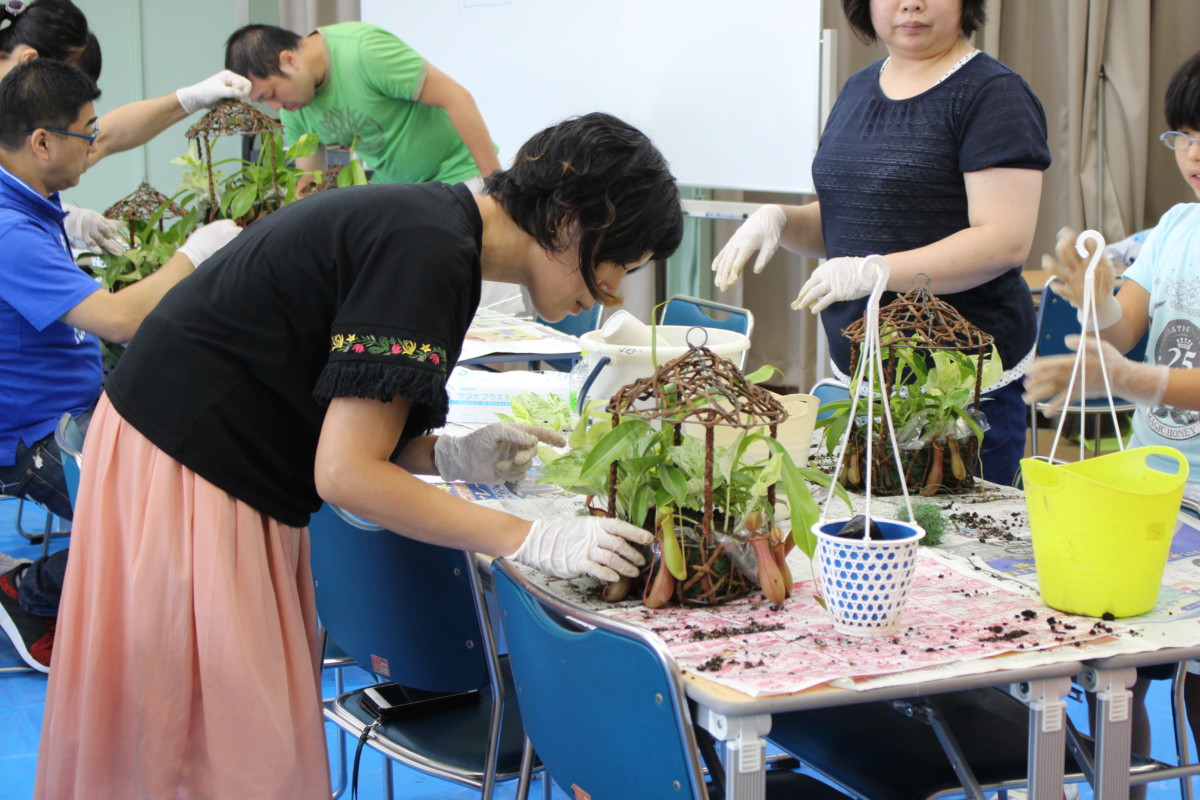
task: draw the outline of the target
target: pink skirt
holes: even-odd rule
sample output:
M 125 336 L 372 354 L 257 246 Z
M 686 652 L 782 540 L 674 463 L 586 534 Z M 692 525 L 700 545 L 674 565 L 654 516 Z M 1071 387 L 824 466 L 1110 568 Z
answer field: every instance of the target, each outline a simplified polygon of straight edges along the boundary
M 89 428 L 47 694 L 34 795 L 38 800 L 256 798 L 286 800 L 328 798 L 331 790 L 321 708 L 315 608 L 307 529 L 285 526 L 220 490 L 158 449 L 121 418 L 103 396 Z

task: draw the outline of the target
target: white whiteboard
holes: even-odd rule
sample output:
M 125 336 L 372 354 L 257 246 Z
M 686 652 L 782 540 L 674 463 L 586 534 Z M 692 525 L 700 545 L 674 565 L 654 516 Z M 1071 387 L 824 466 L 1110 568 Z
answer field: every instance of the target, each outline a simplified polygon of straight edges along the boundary
M 609 112 L 643 129 L 663 151 L 681 185 L 812 193 L 810 164 L 819 138 L 821 0 L 362 0 L 362 19 L 388 29 L 472 93 L 507 166 L 519 146 L 534 133 L 569 116 L 596 111 Z

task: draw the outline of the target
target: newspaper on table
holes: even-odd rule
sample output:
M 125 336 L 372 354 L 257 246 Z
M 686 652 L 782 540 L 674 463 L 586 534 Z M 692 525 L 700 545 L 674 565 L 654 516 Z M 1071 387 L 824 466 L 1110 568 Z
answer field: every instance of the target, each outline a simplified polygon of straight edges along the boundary
M 580 347 L 577 339 L 533 320 L 481 310 L 474 317 L 463 345 L 459 360 L 463 362 L 477 361 L 486 357 L 518 354 L 539 357 L 568 356 L 580 354 Z
M 1049 663 L 1200 644 L 1200 593 L 1194 560 L 1200 557 L 1200 529 L 1182 520 L 1173 547 L 1162 596 L 1153 613 L 1116 622 L 1066 614 L 1046 607 L 1038 598 L 1024 500 L 1019 491 L 986 485 L 976 494 L 929 498 L 941 507 L 948 531 L 937 549 L 921 547 L 916 576 L 895 636 L 855 637 L 836 634 L 829 616 L 814 599 L 811 565 L 797 549 L 788 557 L 795 581 L 793 594 L 782 608 L 771 606 L 757 593 L 718 607 L 672 607 L 650 611 L 635 600 L 610 605 L 599 599 L 600 583 L 588 578 L 560 580 L 529 571 L 532 578 L 569 602 L 651 630 L 665 641 L 682 670 L 756 697 L 797 692 L 823 684 L 854 690 L 921 683 L 929 680 L 995 671 L 1010 666 L 1032 667 Z M 580 499 L 566 494 L 530 497 L 527 489 L 482 501 L 528 519 L 579 512 Z M 886 503 L 900 498 L 873 498 L 883 516 L 889 516 Z

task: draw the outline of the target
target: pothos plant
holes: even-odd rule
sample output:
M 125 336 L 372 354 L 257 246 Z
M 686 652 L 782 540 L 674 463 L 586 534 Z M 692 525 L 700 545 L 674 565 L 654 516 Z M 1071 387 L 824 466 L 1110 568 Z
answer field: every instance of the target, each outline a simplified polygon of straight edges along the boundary
M 886 335 L 880 353 L 883 361 L 895 363 L 894 379 L 885 396 L 878 388 L 869 409 L 865 397 L 860 396 L 840 481 L 849 487 L 862 487 L 866 436 L 869 429 L 877 444 L 873 449 L 872 492 L 880 495 L 899 494 L 900 486 L 889 436 L 879 434 L 883 426 L 884 400 L 888 403 L 908 487 L 927 496 L 943 491 L 953 491 L 973 485 L 971 474 L 985 430 L 985 416 L 974 407 L 977 385 L 989 386 L 999 380 L 1003 368 L 994 344 L 979 368 L 979 355 L 953 350 L 921 348 L 919 341 L 888 344 Z M 824 417 L 816 425 L 824 430 L 824 441 L 827 451 L 834 454 L 850 422 L 852 397 L 827 403 L 821 406 Z
M 168 225 L 161 224 L 169 206 L 165 203 L 148 218 L 129 220 L 130 239 L 128 247 L 122 255 L 114 255 L 106 252 L 81 254 L 78 262 L 84 270 L 93 275 L 104 290 L 115 292 L 150 275 L 170 259 L 196 227 L 200 216 L 200 210 L 195 208 Z M 102 339 L 101 346 L 105 372 L 114 367 L 125 346 Z
M 615 516 L 656 533 L 656 543 L 647 573 L 643 575 L 643 600 L 648 607 L 659 607 L 676 598 L 682 602 L 707 602 L 696 595 L 690 573 L 700 569 L 716 572 L 715 579 L 736 582 L 738 569 L 755 576 L 768 600 L 781 605 L 793 587 L 785 556 L 794 544 L 811 557 L 816 545 L 810 528 L 820 514 L 806 481 L 830 486 L 830 478 L 818 470 L 797 466 L 781 443 L 761 429 L 740 430 L 727 446 L 715 445 L 711 476 L 714 537 L 730 558 L 703 565 L 694 564 L 692 542 L 701 530 L 706 474 L 704 441 L 692 435 L 678 435 L 678 426 L 621 416 L 615 425 L 609 417 L 592 418 L 600 401 L 591 402 L 568 439 L 569 451 L 562 456 L 543 451 L 544 468 L 537 480 L 594 498 L 609 497 L 615 463 Z M 775 523 L 776 509 L 769 499 L 775 486 L 782 489 L 779 503 L 792 523 L 790 536 Z M 632 584 L 627 579 L 605 587 L 604 599 L 621 600 Z M 848 504 L 844 489 L 834 487 Z
M 185 154 L 171 162 L 185 168 L 178 196 L 182 205 L 202 208 L 205 220 L 230 219 L 244 226 L 297 199 L 297 186 L 306 173 L 293 165 L 295 159 L 309 157 L 316 153 L 319 141 L 315 134 L 305 134 L 285 150 L 281 132 L 261 133 L 264 142 L 255 161 L 233 158 L 213 162 L 211 170 L 199 153 L 197 144 L 193 142 Z M 283 153 L 282 158 L 274 157 L 275 153 Z M 220 167 L 233 168 L 228 173 Z M 211 207 L 215 197 L 216 208 Z

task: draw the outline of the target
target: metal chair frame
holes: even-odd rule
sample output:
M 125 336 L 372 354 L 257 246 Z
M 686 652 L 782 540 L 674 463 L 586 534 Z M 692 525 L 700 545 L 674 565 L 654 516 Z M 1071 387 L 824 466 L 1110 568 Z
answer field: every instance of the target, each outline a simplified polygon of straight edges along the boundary
M 387 724 L 369 732 L 365 744 L 387 757 L 385 779 L 387 797 L 391 797 L 391 761 L 397 761 L 436 777 L 479 790 L 483 800 L 490 800 L 496 782 L 518 777 L 519 768 L 515 763 L 510 767 L 499 766 L 502 727 L 505 723 L 505 678 L 473 554 L 463 551 L 449 551 L 461 557 L 461 566 L 454 566 L 454 573 L 460 576 L 465 572 L 475 619 L 478 624 L 478 642 L 468 642 L 463 652 L 481 653 L 487 685 L 479 687 L 491 700 L 482 765 L 478 770 L 459 767 L 391 740 L 386 736 Z M 368 535 L 377 531 L 393 537 L 399 535 L 328 504 L 313 519 L 309 529 L 325 530 L 324 526 L 333 526 L 325 534 L 340 536 Z M 326 718 L 355 738 L 361 736 L 366 726 L 361 716 L 355 714 L 361 689 L 341 693 L 334 699 L 323 704 Z M 328 626 L 331 615 L 322 615 L 321 590 L 316 542 L 314 542 L 314 573 L 318 583 L 318 614 Z M 354 656 L 349 642 L 342 642 L 337 628 L 330 628 L 330 634 Z M 508 724 L 519 724 L 519 718 L 510 712 Z M 409 541 L 412 546 L 445 549 Z M 415 686 L 419 689 L 441 689 L 435 686 Z M 421 659 L 425 654 L 414 651 L 413 658 Z M 374 666 L 361 665 L 370 672 L 375 672 Z M 422 568 L 418 565 L 408 565 L 413 571 Z M 393 665 L 390 670 L 399 671 L 399 665 Z M 405 580 L 398 574 L 397 581 Z

